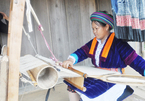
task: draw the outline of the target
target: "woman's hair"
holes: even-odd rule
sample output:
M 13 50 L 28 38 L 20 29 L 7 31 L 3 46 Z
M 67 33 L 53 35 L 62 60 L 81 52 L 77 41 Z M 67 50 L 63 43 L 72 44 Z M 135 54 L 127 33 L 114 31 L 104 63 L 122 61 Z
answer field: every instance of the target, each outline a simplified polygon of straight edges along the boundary
M 96 25 L 98 23 L 103 27 L 107 26 L 105 25 L 107 24 L 97 20 L 92 20 L 92 23 L 93 21 Z M 106 14 L 113 19 L 113 16 L 106 11 L 98 11 Z M 112 29 L 109 25 L 109 30 L 111 30 Z

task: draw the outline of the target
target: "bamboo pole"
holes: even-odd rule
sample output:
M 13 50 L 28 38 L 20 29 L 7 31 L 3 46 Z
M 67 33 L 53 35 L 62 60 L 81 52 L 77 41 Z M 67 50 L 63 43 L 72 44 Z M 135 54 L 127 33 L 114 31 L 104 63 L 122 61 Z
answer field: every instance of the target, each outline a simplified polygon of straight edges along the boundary
M 22 30 L 23 20 L 24 12 L 25 0 L 10 0 L 10 13 L 9 20 L 8 37 L 8 48 L 9 64 L 9 70 L 8 87 L 8 101 L 18 101 L 19 82 L 19 66 L 20 60 L 21 44 Z
M 33 82 L 36 82 L 32 84 L 36 87 L 38 85 L 33 75 L 29 69 L 27 72 L 30 78 Z

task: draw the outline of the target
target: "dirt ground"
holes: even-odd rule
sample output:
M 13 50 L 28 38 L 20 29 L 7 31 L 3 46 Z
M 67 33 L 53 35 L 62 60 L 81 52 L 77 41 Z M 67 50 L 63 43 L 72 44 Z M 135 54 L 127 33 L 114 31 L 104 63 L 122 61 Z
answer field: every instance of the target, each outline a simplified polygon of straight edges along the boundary
M 67 87 L 64 83 L 61 84 L 59 84 L 55 86 L 55 88 L 50 90 L 50 94 L 48 100 L 49 101 L 69 101 L 68 96 L 67 89 L 66 91 Z M 40 90 L 33 92 L 29 93 L 22 95 L 24 94 L 20 95 L 19 96 L 19 101 L 45 101 L 45 97 L 46 97 L 47 90 Z
M 63 83 L 59 84 L 55 86 L 55 90 L 53 89 L 51 89 L 50 94 L 48 100 L 49 101 L 69 101 L 67 90 L 66 91 L 67 86 Z M 19 96 L 19 101 L 45 101 L 45 97 L 46 97 L 47 90 L 36 90 L 38 91 L 33 92 L 20 95 Z M 123 101 L 145 101 L 145 99 L 135 94 L 134 94 L 130 96 Z M 145 95 L 145 92 L 144 93 Z

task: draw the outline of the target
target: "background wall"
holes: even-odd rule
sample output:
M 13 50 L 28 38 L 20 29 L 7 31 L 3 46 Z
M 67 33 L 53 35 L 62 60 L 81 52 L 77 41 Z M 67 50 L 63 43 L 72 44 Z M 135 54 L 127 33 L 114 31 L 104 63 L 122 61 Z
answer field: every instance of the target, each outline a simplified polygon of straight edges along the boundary
M 33 7 L 44 29 L 43 33 L 47 40 L 49 45 L 56 57 L 57 58 L 61 61 L 63 61 L 67 59 L 68 55 L 75 51 L 78 47 L 79 48 L 87 42 L 94 37 L 91 29 L 91 25 L 89 17 L 92 12 L 96 11 L 95 2 L 95 0 L 31 0 L 32 7 Z M 33 32 L 29 33 L 31 37 L 31 40 L 34 46 L 38 53 L 39 54 L 46 57 L 50 57 L 51 55 L 47 48 L 46 47 L 43 39 L 38 29 L 38 26 L 32 15 L 33 23 Z M 23 32 L 22 41 L 21 56 L 28 54 L 36 55 L 28 40 L 24 33 Z M 9 0 L 1 0 L 2 2 L 2 6 L 0 6 L 1 11 L 7 13 L 5 14 L 9 15 Z M 7 35 L 3 34 L 1 34 L 2 40 L 2 45 L 6 44 L 7 42 Z M 27 33 L 28 31 L 27 22 L 26 18 L 26 14 L 25 13 L 24 22 L 24 27 L 26 30 Z M 90 60 L 86 60 L 85 62 L 81 63 L 81 65 L 86 64 L 90 64 Z
M 43 33 L 55 56 L 61 61 L 63 61 L 67 59 L 68 55 L 75 51 L 78 47 L 79 48 L 95 36 L 93 35 L 92 31 L 91 24 L 89 18 L 93 11 L 105 10 L 112 14 L 111 5 L 111 0 L 31 0 L 32 7 L 33 7 L 44 29 Z M 38 53 L 39 54 L 46 57 L 51 57 L 51 55 L 47 48 L 41 35 L 38 29 L 38 25 L 34 19 L 33 15 L 32 18 L 33 28 L 33 32 L 29 33 L 28 31 L 28 27 L 26 17 L 26 12 L 24 15 L 24 23 L 23 25 L 26 30 L 30 35 L 31 36 L 31 40 L 35 48 Z M 21 56 L 28 54 L 36 55 L 35 54 L 35 53 L 27 38 L 25 34 L 23 32 L 22 41 Z M 1 4 L 0 8 L 2 12 L 6 13 L 9 17 L 9 7 L 10 1 L 8 0 L 1 0 Z M 129 42 L 129 43 L 137 52 L 137 53 L 142 55 L 141 52 L 140 43 L 138 42 Z M 3 33 L 1 33 L 1 44 L 3 45 L 7 43 L 7 35 Z M 78 65 L 91 65 L 90 60 L 87 60 L 82 63 Z

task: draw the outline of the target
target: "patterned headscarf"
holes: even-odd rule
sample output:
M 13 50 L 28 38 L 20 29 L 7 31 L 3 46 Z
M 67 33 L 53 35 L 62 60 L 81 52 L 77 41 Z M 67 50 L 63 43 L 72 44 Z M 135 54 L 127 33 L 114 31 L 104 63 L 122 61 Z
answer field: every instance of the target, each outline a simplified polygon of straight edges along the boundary
M 96 21 L 101 22 L 105 24 L 108 24 L 111 29 L 113 29 L 114 25 L 113 24 L 113 18 L 109 15 L 103 12 L 99 11 L 95 12 L 90 16 L 91 21 Z

